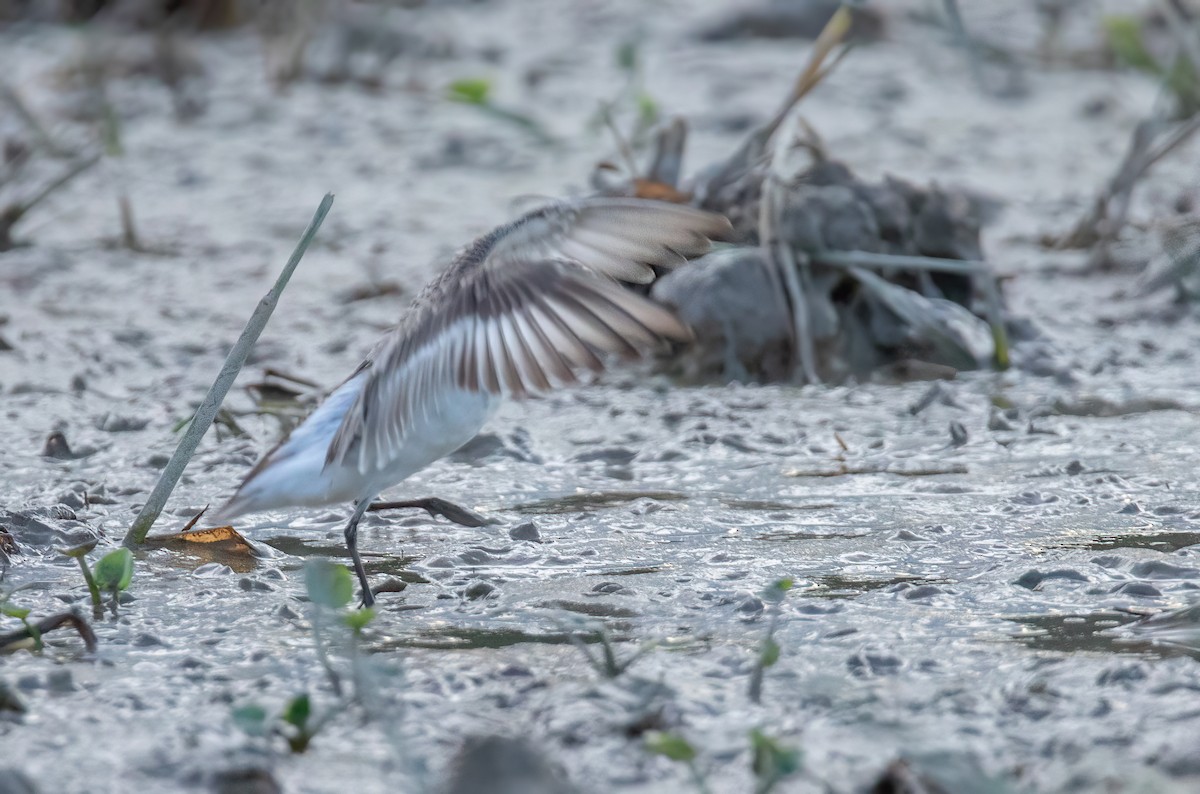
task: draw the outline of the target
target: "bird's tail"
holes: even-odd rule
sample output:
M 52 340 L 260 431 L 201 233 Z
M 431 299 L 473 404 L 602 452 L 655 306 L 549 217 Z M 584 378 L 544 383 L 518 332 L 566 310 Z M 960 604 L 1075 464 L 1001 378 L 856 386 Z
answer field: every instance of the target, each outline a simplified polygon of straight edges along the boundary
M 326 466 L 326 453 L 338 426 L 361 386 L 362 376 L 356 376 L 333 392 L 285 441 L 272 450 L 256 464 L 230 499 L 211 518 L 223 523 L 244 514 L 293 506 L 315 506 L 354 500 L 359 496 L 355 489 L 357 484 L 340 469 Z

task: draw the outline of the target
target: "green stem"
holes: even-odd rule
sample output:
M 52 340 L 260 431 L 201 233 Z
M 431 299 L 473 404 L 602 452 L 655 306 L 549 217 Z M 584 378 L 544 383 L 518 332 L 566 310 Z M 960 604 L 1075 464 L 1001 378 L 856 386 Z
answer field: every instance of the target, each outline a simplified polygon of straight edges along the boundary
M 88 587 L 94 612 L 99 613 L 102 608 L 101 597 L 99 589 L 91 572 L 83 556 L 78 556 L 76 558 Z
M 343 694 L 340 678 L 330 663 L 324 644 L 321 626 L 321 606 L 313 604 L 312 623 L 314 640 L 318 659 L 328 677 L 335 694 L 340 698 Z

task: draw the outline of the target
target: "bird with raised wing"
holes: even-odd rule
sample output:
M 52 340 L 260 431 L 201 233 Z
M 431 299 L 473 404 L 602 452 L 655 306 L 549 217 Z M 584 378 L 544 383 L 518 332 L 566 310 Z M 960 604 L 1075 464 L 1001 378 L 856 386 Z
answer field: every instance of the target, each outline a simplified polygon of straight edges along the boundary
M 224 521 L 243 514 L 286 507 L 354 502 L 344 536 L 363 592 L 363 605 L 371 606 L 373 597 L 357 545 L 357 525 L 376 495 L 465 444 L 477 434 L 505 397 L 519 398 L 577 384 L 583 371 L 601 372 L 609 356 L 633 357 L 671 340 L 688 340 L 691 331 L 669 310 L 619 283 L 646 284 L 654 280 L 658 268 L 669 269 L 709 250 L 710 240 L 730 230 L 725 217 L 685 206 L 632 198 L 591 198 L 547 205 L 487 234 L 461 250 L 448 267 L 421 292 L 399 324 L 378 343 L 350 378 L 333 391 L 301 425 L 256 464 L 217 517 Z

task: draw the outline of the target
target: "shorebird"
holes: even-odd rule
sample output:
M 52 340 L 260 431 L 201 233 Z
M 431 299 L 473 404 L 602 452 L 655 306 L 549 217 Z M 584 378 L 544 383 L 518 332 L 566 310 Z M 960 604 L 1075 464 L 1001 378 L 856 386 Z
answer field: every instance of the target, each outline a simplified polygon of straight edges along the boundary
M 486 234 L 461 250 L 446 269 L 422 290 L 398 325 L 379 341 L 356 371 L 329 395 L 305 421 L 257 463 L 217 517 L 224 522 L 242 514 L 289 507 L 354 502 L 344 536 L 367 607 L 374 601 L 357 545 L 357 525 L 375 496 L 473 439 L 505 397 L 520 398 L 579 383 L 580 373 L 603 371 L 608 356 L 634 357 L 667 341 L 690 339 L 690 330 L 669 310 L 619 283 L 646 284 L 654 280 L 658 268 L 669 269 L 709 250 L 710 239 L 730 230 L 727 218 L 685 206 L 632 198 L 590 198 L 546 205 Z

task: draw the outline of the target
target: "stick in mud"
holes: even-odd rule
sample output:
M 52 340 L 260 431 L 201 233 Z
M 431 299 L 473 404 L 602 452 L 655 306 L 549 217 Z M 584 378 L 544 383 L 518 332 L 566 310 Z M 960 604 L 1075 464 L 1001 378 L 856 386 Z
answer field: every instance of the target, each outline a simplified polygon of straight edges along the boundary
M 207 430 L 216 416 L 224 399 L 244 364 L 252 347 L 265 327 L 294 271 L 319 229 L 333 202 L 333 193 L 328 193 L 324 197 L 284 268 L 270 291 L 260 300 L 241 335 L 228 355 L 219 374 L 195 414 L 176 450 L 147 501 L 124 538 L 123 543 L 127 546 L 135 546 L 143 542 Z
M 25 643 L 63 626 L 68 626 L 76 630 L 89 653 L 95 652 L 97 645 L 96 635 L 85 619 L 74 611 L 54 615 L 43 619 L 32 625 L 33 633 L 29 626 L 13 632 L 0 635 L 0 654 L 25 647 Z

